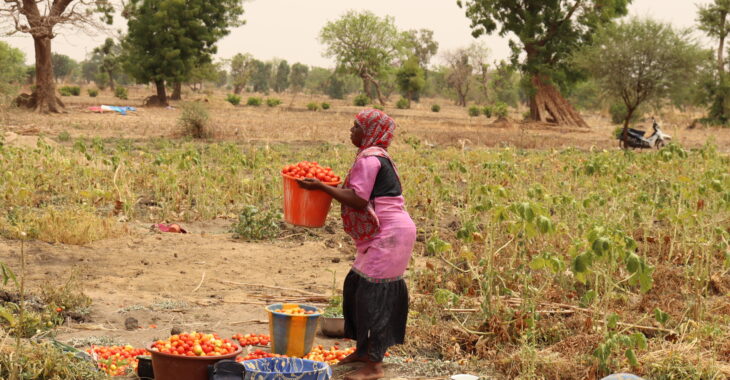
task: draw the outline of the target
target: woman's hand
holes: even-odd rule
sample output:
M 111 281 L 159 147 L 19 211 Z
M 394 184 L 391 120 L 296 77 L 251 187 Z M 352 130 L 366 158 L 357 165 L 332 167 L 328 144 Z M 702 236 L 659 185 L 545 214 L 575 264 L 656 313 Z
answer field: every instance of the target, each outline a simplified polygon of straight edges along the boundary
M 315 178 L 304 178 L 302 179 L 297 179 L 297 182 L 301 188 L 308 190 L 320 190 L 326 185 L 317 179 Z

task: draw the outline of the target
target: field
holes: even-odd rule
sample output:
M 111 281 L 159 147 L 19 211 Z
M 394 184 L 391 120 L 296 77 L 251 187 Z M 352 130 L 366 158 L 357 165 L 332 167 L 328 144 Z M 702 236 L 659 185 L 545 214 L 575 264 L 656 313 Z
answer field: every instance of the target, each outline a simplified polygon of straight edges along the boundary
M 385 107 L 398 123 L 397 138 L 391 150 L 401 171 L 408 210 L 418 226 L 419 237 L 408 276 L 412 302 L 407 345 L 393 348 L 386 369 L 390 376 L 421 378 L 472 372 L 499 379 L 593 379 L 622 370 L 655 379 L 722 379 L 730 376 L 730 129 L 687 128 L 702 112 L 665 111 L 656 116 L 675 142 L 659 151 L 619 151 L 611 125 L 603 115 L 588 115 L 589 131 L 518 122 L 521 112 L 515 111 L 507 123 L 469 115 L 443 99 L 426 99 L 409 111 Z M 189 94 L 189 98 L 208 108 L 211 137 L 199 141 L 185 136 L 179 124 L 182 103 L 172 109 L 142 108 L 126 116 L 88 112 L 86 107 L 102 104 L 139 106 L 148 89 L 135 89 L 127 102 L 110 97 L 66 97 L 67 114 L 41 115 L 18 110 L 0 112 L 0 132 L 7 132 L 0 152 L 0 260 L 25 279 L 25 286 L 37 294 L 61 284 L 76 284 L 92 301 L 39 334 L 82 347 L 95 342 L 119 342 L 141 347 L 178 326 L 186 330 L 214 331 L 229 337 L 236 333 L 268 333 L 263 305 L 282 300 L 320 300 L 338 290 L 354 257 L 354 246 L 341 229 L 337 207 L 332 208 L 325 228 L 309 230 L 280 223 L 282 194 L 279 170 L 286 164 L 304 160 L 319 161 L 345 175 L 355 152 L 347 143 L 352 116 L 360 109 L 348 102 L 287 93 L 278 107 L 233 106 L 223 101 L 225 94 Z M 189 234 L 155 233 L 149 225 L 166 222 L 180 223 Z M 307 102 L 331 102 L 330 110 L 307 111 Z M 129 316 L 139 321 L 139 328 L 125 329 Z M 24 271 L 20 265 L 21 244 L 27 261 Z M 429 111 L 435 102 L 443 107 L 439 113 Z M 334 341 L 317 337 L 326 346 Z M 16 291 L 11 281 L 4 290 Z

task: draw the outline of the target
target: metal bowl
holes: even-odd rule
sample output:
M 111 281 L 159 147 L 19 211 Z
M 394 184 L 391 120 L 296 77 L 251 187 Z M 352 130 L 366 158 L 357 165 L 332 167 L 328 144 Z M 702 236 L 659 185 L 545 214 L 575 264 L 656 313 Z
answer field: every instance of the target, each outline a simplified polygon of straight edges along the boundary
M 344 323 L 344 317 L 320 317 L 320 329 L 322 333 L 326 336 L 334 338 L 340 338 L 344 337 L 345 332 Z

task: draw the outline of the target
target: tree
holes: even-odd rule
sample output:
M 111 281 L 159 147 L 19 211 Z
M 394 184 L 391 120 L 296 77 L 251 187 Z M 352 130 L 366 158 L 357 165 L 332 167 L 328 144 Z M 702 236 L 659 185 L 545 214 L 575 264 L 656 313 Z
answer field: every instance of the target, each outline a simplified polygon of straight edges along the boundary
M 59 112 L 63 104 L 55 95 L 55 87 L 51 48 L 51 41 L 56 35 L 54 28 L 58 25 L 68 25 L 79 28 L 89 27 L 94 30 L 100 28 L 97 19 L 91 14 L 95 11 L 103 13 L 102 20 L 111 25 L 113 8 L 107 0 L 55 0 L 51 1 L 23 0 L 4 0 L 0 6 L 0 21 L 6 21 L 12 24 L 9 34 L 13 34 L 18 32 L 30 34 L 34 41 L 35 53 L 35 64 L 36 86 L 31 96 L 20 99 L 19 104 L 33 108 L 39 112 Z
M 520 99 L 519 86 L 519 80 L 517 70 L 514 65 L 512 65 L 505 61 L 501 61 L 496 64 L 490 79 L 489 89 L 493 95 L 494 100 L 501 102 L 516 108 Z
M 155 82 L 157 93 L 152 103 L 168 105 L 165 83 L 179 84 L 188 80 L 194 68 L 211 62 L 211 56 L 217 52 L 216 44 L 218 40 L 228 34 L 231 27 L 244 24 L 239 18 L 243 13 L 242 0 L 130 0 L 124 10 L 124 14 L 128 21 L 128 33 L 123 41 L 125 56 L 125 68 L 139 83 Z
M 247 84 L 252 76 L 254 68 L 253 63 L 253 57 L 249 54 L 245 54 L 238 53 L 232 58 L 230 63 L 231 71 L 231 78 L 234 91 L 235 94 L 240 94 Z
M 25 58 L 23 53 L 18 49 L 13 47 L 2 41 L 0 41 L 0 101 L 4 100 L 5 96 L 10 96 L 20 84 L 22 84 L 26 76 L 26 67 L 24 63 Z
M 99 69 L 104 73 L 110 88 L 113 92 L 115 88 L 114 78 L 120 67 L 121 55 L 121 46 L 115 42 L 112 38 L 107 38 L 104 43 L 104 44 L 94 49 L 93 53 L 99 57 Z
M 187 82 L 190 86 L 193 91 L 198 91 L 202 89 L 204 81 L 212 82 L 216 82 L 219 78 L 219 63 L 204 63 L 204 64 L 194 67 L 190 74 L 189 78 Z
M 448 66 L 447 83 L 456 93 L 457 97 L 457 105 L 465 107 L 467 103 L 466 99 L 469 92 L 473 68 L 471 63 L 468 49 L 463 48 L 459 48 L 452 51 L 446 52 L 444 56 Z
M 438 42 L 433 40 L 433 30 L 421 29 L 419 30 L 410 30 L 404 33 L 404 42 L 406 49 L 410 51 L 410 55 L 417 57 L 419 66 L 425 70 L 430 62 L 431 58 L 437 54 L 439 46 Z
M 253 67 L 253 71 L 252 75 L 251 80 L 253 86 L 253 90 L 256 92 L 268 93 L 270 85 L 270 81 L 272 69 L 272 64 L 263 62 L 255 59 L 252 63 Z
M 627 14 L 628 0 L 457 0 L 458 5 L 466 8 L 466 15 L 471 20 L 472 36 L 477 37 L 483 34 L 492 34 L 499 28 L 499 36 L 506 36 L 512 32 L 517 39 L 510 39 L 513 64 L 520 62 L 521 54 L 525 54 L 520 67 L 532 87 L 530 102 L 530 114 L 531 120 L 584 127 L 588 127 L 578 112 L 564 99 L 556 85 L 565 84 L 578 76 L 569 66 L 569 57 L 574 50 L 590 40 L 592 35 L 599 26 L 609 23 L 615 18 Z
M 340 71 L 351 73 L 360 77 L 363 83 L 363 90 L 365 94 L 370 94 L 371 84 L 375 87 L 380 103 L 384 106 L 385 102 L 380 86 L 379 78 L 391 67 L 391 63 L 398 57 L 402 55 L 401 51 L 404 45 L 402 37 L 395 26 L 393 18 L 388 16 L 381 18 L 368 11 L 359 12 L 349 11 L 336 21 L 327 23 L 320 33 L 320 41 L 326 45 L 326 56 L 335 58 Z
M 274 90 L 278 93 L 285 91 L 289 86 L 289 82 L 290 68 L 286 60 L 282 60 L 278 65 L 276 72 L 275 82 L 274 83 Z
M 305 88 L 306 82 L 308 76 L 309 70 L 308 66 L 304 65 L 300 63 L 296 63 L 292 65 L 289 82 L 290 82 L 290 86 L 295 93 L 301 91 Z
M 468 54 L 472 63 L 483 101 L 488 103 L 490 90 L 489 88 L 490 72 L 489 65 L 487 61 L 490 52 L 488 47 L 484 44 L 479 42 L 473 42 L 468 49 Z
M 608 25 L 596 34 L 593 44 L 585 47 L 577 54 L 575 59 L 578 65 L 590 73 L 608 94 L 622 100 L 626 107 L 627 112 L 623 125 L 624 139 L 631 119 L 638 107 L 644 103 L 663 99 L 669 96 L 673 87 L 685 85 L 694 74 L 694 68 L 702 61 L 703 50 L 692 39 L 689 31 L 676 31 L 669 25 L 648 19 L 644 20 L 633 18 L 627 22 L 617 25 Z
M 708 89 L 714 94 L 710 109 L 710 118 L 714 119 L 722 123 L 726 123 L 730 118 L 727 102 L 730 98 L 730 81 L 725 68 L 726 64 L 724 59 L 725 41 L 730 31 L 730 20 L 727 19 L 730 14 L 730 0 L 715 0 L 711 4 L 698 6 L 698 28 L 710 37 L 718 40 L 717 59 L 716 65 L 717 69 L 715 85 Z
M 417 99 L 417 95 L 425 87 L 425 80 L 424 71 L 419 64 L 418 58 L 414 56 L 406 61 L 396 75 L 396 80 L 401 92 L 406 97 L 410 108 L 410 101 Z
M 60 54 L 52 53 L 52 64 L 54 76 L 56 81 L 66 80 L 75 73 L 73 72 L 78 69 L 79 64 L 74 60 L 68 56 Z

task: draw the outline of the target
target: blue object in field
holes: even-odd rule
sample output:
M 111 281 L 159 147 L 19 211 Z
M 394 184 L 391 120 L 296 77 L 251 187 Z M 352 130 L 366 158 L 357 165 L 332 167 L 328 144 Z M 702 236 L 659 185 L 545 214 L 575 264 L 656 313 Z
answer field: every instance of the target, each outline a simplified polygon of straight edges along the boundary
M 118 112 L 122 115 L 126 115 L 127 111 L 136 111 L 136 107 L 124 106 L 112 106 L 102 105 L 101 108 L 103 110 L 109 110 Z
M 642 378 L 632 374 L 624 373 L 621 373 L 617 374 L 613 374 L 603 378 L 600 380 L 643 380 Z
M 332 376 L 332 371 L 329 365 L 325 363 L 310 360 L 295 358 L 264 358 L 262 359 L 249 360 L 242 362 L 245 369 L 243 380 L 250 380 L 329 380 Z

